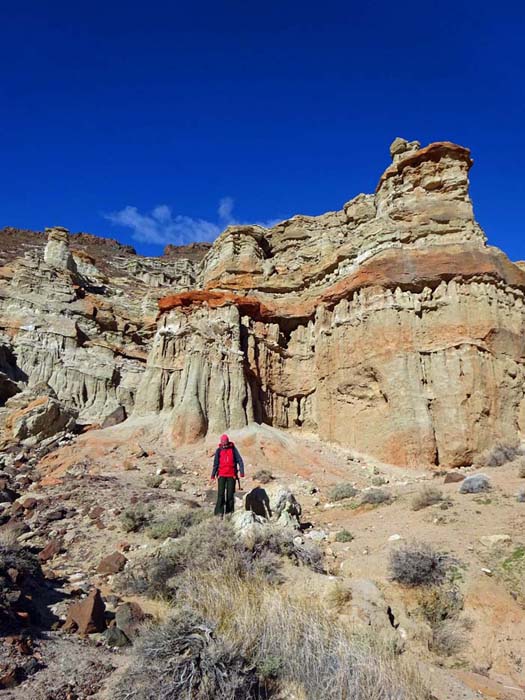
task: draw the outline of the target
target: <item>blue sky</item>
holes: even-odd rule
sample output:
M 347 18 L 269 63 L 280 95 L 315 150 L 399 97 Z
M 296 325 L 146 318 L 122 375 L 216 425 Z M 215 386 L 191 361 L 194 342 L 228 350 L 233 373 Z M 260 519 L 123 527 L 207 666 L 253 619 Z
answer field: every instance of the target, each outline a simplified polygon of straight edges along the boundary
M 475 161 L 470 180 L 476 215 L 493 244 L 501 246 L 513 259 L 525 259 L 523 228 L 525 137 L 525 10 L 522 3 L 471 1 L 414 2 L 290 1 L 255 3 L 228 0 L 221 2 L 118 2 L 9 2 L 0 0 L 0 227 L 7 225 L 37 229 L 56 224 L 128 241 L 144 254 L 160 254 L 164 244 L 214 237 L 229 221 L 268 223 L 297 213 L 316 214 L 336 209 L 360 192 L 372 192 L 389 160 L 388 145 L 398 135 L 423 142 L 450 140 L 471 147 Z

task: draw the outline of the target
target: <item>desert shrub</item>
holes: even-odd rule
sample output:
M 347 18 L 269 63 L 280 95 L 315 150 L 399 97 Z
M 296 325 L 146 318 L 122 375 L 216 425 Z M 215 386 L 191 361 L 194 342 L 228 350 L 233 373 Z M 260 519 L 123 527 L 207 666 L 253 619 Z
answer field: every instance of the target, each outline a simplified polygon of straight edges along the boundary
M 456 619 L 463 609 L 463 598 L 459 590 L 453 586 L 433 586 L 421 591 L 418 598 L 419 609 L 426 620 L 432 628 L 436 627 L 445 621 Z
M 516 459 L 516 463 L 518 468 L 518 477 L 520 478 L 524 478 L 525 480 L 525 457 L 517 460 Z
M 193 700 L 214 700 L 218 698 L 226 700 L 238 700 L 242 698 L 257 700 L 261 698 L 258 680 L 252 665 L 216 636 L 213 625 L 189 610 L 181 610 L 175 612 L 164 624 L 150 627 L 140 638 L 135 647 L 132 662 L 121 678 L 113 697 L 117 700 L 167 700 L 171 698 L 187 698 Z
M 163 477 L 159 475 L 148 475 L 145 480 L 145 483 L 148 488 L 159 488 L 163 481 Z
M 351 542 L 354 538 L 354 536 L 348 530 L 344 529 L 336 533 L 335 537 L 335 541 L 340 543 Z
M 265 469 L 261 469 L 254 473 L 253 478 L 263 484 L 271 482 L 274 478 L 272 474 L 269 470 Z
M 280 682 L 298 687 L 300 696 L 308 700 L 339 700 L 344 697 L 359 700 L 421 700 L 430 697 L 413 670 L 400 659 L 393 648 L 384 646 L 377 637 L 369 638 L 357 637 L 335 611 L 331 613 L 310 595 L 297 597 L 252 578 L 242 579 L 226 571 L 210 570 L 203 577 L 196 571 L 188 572 L 188 578 L 179 591 L 179 600 L 216 624 L 217 633 L 245 658 L 250 658 L 262 677 L 276 677 Z
M 477 493 L 489 491 L 491 487 L 489 478 L 483 474 L 476 474 L 467 477 L 462 481 L 458 491 L 463 494 L 470 493 Z
M 433 628 L 430 643 L 430 649 L 437 654 L 444 656 L 453 656 L 461 652 L 468 642 L 468 637 L 467 632 L 468 626 L 466 622 L 461 620 L 445 620 Z
M 339 581 L 335 581 L 335 585 L 331 586 L 327 594 L 327 601 L 329 606 L 339 611 L 352 599 L 352 590 Z
M 297 533 L 290 528 L 269 525 L 257 531 L 249 544 L 244 544 L 249 550 L 252 560 L 257 560 L 265 553 L 271 553 L 286 557 L 296 564 L 302 564 L 319 573 L 323 572 L 321 551 L 316 543 L 311 541 L 305 541 L 300 543 L 296 541 Z
M 328 494 L 330 501 L 338 501 L 353 497 L 358 493 L 357 489 L 353 485 L 349 483 L 340 483 L 331 488 Z
M 517 501 L 522 503 L 525 502 L 525 489 L 521 489 L 523 490 L 520 490 L 517 496 Z
M 431 486 L 425 485 L 420 490 L 412 499 L 412 510 L 416 511 L 438 503 L 444 499 L 441 491 L 435 487 Z
M 170 487 L 174 490 L 177 491 L 181 491 L 183 487 L 183 482 L 179 479 L 175 479 L 170 483 Z
M 125 532 L 136 532 L 142 530 L 150 522 L 152 515 L 152 511 L 141 504 L 134 506 L 127 509 L 123 512 L 120 519 L 123 528 Z
M 361 504 L 365 504 L 378 505 L 384 503 L 392 503 L 392 495 L 385 490 L 377 488 L 373 488 L 368 490 L 362 494 L 361 500 Z
M 177 538 L 184 534 L 188 529 L 201 522 L 210 515 L 203 509 L 191 509 L 187 508 L 185 509 L 163 517 L 152 523 L 147 529 L 147 533 L 151 538 L 156 539 Z
M 449 567 L 452 562 L 451 558 L 447 555 L 434 551 L 429 544 L 413 542 L 391 552 L 389 566 L 391 576 L 394 581 L 409 586 L 425 586 L 436 585 L 442 582 Z
M 499 442 L 492 447 L 479 454 L 476 460 L 476 464 L 481 468 L 489 468 L 498 467 L 514 460 L 523 453 L 519 443 L 507 443 Z

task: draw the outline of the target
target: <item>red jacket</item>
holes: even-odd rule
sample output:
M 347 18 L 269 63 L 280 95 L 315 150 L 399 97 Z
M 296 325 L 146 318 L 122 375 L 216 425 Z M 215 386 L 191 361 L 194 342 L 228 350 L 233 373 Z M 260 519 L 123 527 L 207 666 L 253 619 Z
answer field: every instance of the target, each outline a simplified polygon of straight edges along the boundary
M 223 446 L 219 446 L 215 453 L 213 470 L 211 475 L 213 479 L 217 476 L 224 477 L 236 478 L 239 470 L 240 475 L 244 477 L 244 463 L 234 443 L 228 442 Z

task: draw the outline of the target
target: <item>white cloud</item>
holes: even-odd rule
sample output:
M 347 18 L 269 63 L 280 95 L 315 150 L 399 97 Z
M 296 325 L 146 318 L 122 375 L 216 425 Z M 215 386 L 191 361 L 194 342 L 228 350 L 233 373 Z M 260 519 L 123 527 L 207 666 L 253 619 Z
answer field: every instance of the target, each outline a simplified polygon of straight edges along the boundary
M 166 205 L 158 205 L 148 214 L 141 214 L 136 207 L 127 206 L 120 210 L 106 215 L 105 218 L 113 223 L 131 229 L 133 239 L 145 243 L 164 245 L 169 243 L 177 245 L 181 245 L 195 241 L 213 241 L 221 231 L 221 227 L 215 223 L 202 219 L 197 219 L 183 215 L 173 215 L 171 208 Z
M 219 203 L 218 212 L 220 219 L 228 223 L 233 223 L 234 221 L 232 215 L 234 207 L 234 199 L 228 196 L 222 198 Z
M 126 206 L 120 210 L 104 215 L 104 218 L 114 224 L 122 226 L 131 230 L 133 239 L 140 242 L 162 245 L 170 244 L 181 245 L 196 241 L 213 241 L 221 232 L 225 226 L 240 223 L 233 217 L 234 203 L 233 197 L 226 196 L 220 200 L 217 211 L 219 219 L 218 223 L 202 219 L 197 219 L 187 216 L 178 214 L 174 215 L 170 206 L 163 204 L 156 206 L 148 213 L 143 214 L 134 206 Z M 271 227 L 278 223 L 279 219 L 275 219 L 264 222 L 256 222 L 259 226 Z

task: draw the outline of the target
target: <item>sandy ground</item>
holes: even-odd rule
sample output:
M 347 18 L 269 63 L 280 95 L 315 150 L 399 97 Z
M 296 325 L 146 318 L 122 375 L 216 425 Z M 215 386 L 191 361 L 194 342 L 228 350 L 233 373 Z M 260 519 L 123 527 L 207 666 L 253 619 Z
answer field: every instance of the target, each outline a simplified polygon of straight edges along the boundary
M 457 483 L 444 484 L 444 475 L 389 466 L 337 446 L 323 443 L 312 437 L 283 433 L 266 427 L 252 426 L 231 434 L 244 457 L 246 470 L 241 496 L 258 484 L 253 475 L 261 468 L 269 469 L 274 477 L 272 488 L 278 485 L 290 488 L 304 508 L 302 518 L 321 539 L 329 576 L 322 577 L 298 569 L 296 585 L 320 591 L 337 580 L 352 589 L 352 600 L 341 613 L 362 622 L 373 605 L 388 625 L 388 609 L 409 653 L 419 662 L 437 700 L 488 698 L 525 698 L 525 594 L 520 547 L 525 546 L 525 503 L 517 503 L 516 494 L 525 484 L 513 464 L 483 471 L 489 476 L 493 487 L 487 494 L 460 495 Z M 214 493 L 209 477 L 215 444 L 212 440 L 178 448 L 167 442 L 164 423 L 157 417 L 130 421 L 103 431 L 91 431 L 45 458 L 39 466 L 43 479 L 25 494 L 67 508 L 69 515 L 50 529 L 49 537 L 61 537 L 65 550 L 47 563 L 47 571 L 63 580 L 66 592 L 81 584 L 96 585 L 106 594 L 111 595 L 111 580 L 97 574 L 96 567 L 103 556 L 119 549 L 129 557 L 139 556 L 145 545 L 145 534 L 123 532 L 120 521 L 123 510 L 139 502 L 160 513 L 186 505 L 212 508 Z M 454 582 L 464 597 L 464 618 L 469 620 L 468 640 L 461 652 L 451 657 L 439 657 L 428 650 L 428 630 L 419 616 L 417 593 L 390 580 L 389 561 L 391 550 L 413 540 L 423 541 L 455 558 Z M 411 506 L 414 495 L 425 484 L 440 488 L 447 506 L 440 503 L 414 512 Z M 391 504 L 359 505 L 362 494 L 372 487 L 379 487 L 391 496 Z M 353 484 L 359 492 L 356 497 L 335 502 L 330 499 L 330 488 L 345 481 Z M 499 534 L 508 535 L 508 541 L 489 546 L 480 538 Z M 354 538 L 349 542 L 335 542 L 336 532 L 347 529 Z M 151 477 L 161 470 L 165 471 L 159 488 L 151 487 Z M 36 535 L 31 544 L 44 546 L 46 539 Z M 23 687 L 6 697 L 24 698 Z

